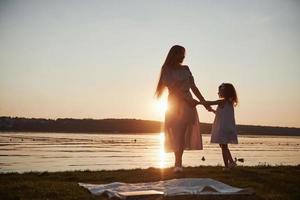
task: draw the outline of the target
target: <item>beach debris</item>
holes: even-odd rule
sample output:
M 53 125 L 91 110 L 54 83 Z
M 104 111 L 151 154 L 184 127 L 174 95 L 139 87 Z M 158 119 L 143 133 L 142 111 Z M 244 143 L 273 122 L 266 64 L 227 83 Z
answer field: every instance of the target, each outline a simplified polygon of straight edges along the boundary
M 236 158 L 234 159 L 236 163 L 238 161 L 243 163 L 245 161 L 244 158 L 238 158 L 234 157 Z
M 206 160 L 204 156 L 200 159 L 203 161 L 205 161 Z

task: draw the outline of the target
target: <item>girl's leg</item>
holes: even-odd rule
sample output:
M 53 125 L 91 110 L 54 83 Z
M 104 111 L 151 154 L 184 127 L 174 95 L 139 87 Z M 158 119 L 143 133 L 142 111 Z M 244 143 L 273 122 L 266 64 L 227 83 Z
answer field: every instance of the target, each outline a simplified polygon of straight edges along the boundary
M 237 165 L 235 161 L 234 162 L 230 151 L 228 147 L 227 149 L 227 157 L 229 162 L 228 167 L 231 168 L 238 166 Z
M 231 153 L 228 147 L 227 150 L 227 156 L 229 163 L 234 163 Z
M 220 146 L 222 150 L 222 155 L 225 167 L 227 168 L 228 166 L 228 150 L 227 152 L 228 148 L 227 144 L 220 144 Z

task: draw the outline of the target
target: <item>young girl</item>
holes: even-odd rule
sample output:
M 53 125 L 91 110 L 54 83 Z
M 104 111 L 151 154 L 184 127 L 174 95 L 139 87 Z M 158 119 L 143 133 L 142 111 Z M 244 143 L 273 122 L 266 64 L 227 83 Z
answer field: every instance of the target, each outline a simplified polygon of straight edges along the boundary
M 236 144 L 238 143 L 237 136 L 237 130 L 235 122 L 234 111 L 234 106 L 236 106 L 238 102 L 236 91 L 233 85 L 229 83 L 224 83 L 219 86 L 218 96 L 219 94 L 220 99 L 215 101 L 206 101 L 206 104 L 211 105 L 218 105 L 215 114 L 215 118 L 212 126 L 211 139 L 211 143 L 218 143 L 222 150 L 222 154 L 224 162 L 226 168 L 232 168 L 236 166 L 236 162 L 234 162 L 229 149 L 228 146 L 229 143 Z

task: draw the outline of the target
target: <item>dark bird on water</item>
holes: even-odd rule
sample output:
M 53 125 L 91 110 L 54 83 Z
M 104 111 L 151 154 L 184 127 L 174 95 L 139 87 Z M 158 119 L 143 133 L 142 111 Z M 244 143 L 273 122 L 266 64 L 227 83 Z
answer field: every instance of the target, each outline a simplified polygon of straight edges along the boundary
M 235 158 L 235 162 L 237 162 L 238 161 L 243 163 L 245 161 L 244 158 Z

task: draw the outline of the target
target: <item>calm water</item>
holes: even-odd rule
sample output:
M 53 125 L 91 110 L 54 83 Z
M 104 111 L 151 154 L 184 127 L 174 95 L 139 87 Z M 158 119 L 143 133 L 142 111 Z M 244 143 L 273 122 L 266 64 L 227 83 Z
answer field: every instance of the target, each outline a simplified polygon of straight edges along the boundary
M 162 167 L 169 167 L 173 165 L 173 153 L 163 153 L 162 138 L 160 134 L 150 135 L 138 135 L 130 134 L 126 135 L 118 134 L 77 134 L 55 133 L 2 133 L 0 135 L 0 172 L 8 172 L 15 171 L 19 172 L 30 171 L 50 171 L 83 170 L 87 169 L 94 170 L 128 169 L 135 168 Z M 271 165 L 300 165 L 300 137 L 249 136 L 239 136 L 239 145 L 230 145 L 234 157 L 239 158 L 243 158 L 244 162 L 238 162 L 239 165 L 247 165 L 247 166 L 268 164 Z M 203 135 L 204 150 L 200 151 L 185 151 L 183 159 L 184 166 L 215 165 L 221 165 L 222 161 L 221 152 L 218 145 L 209 143 L 210 135 Z M 205 157 L 205 162 L 200 158 Z

